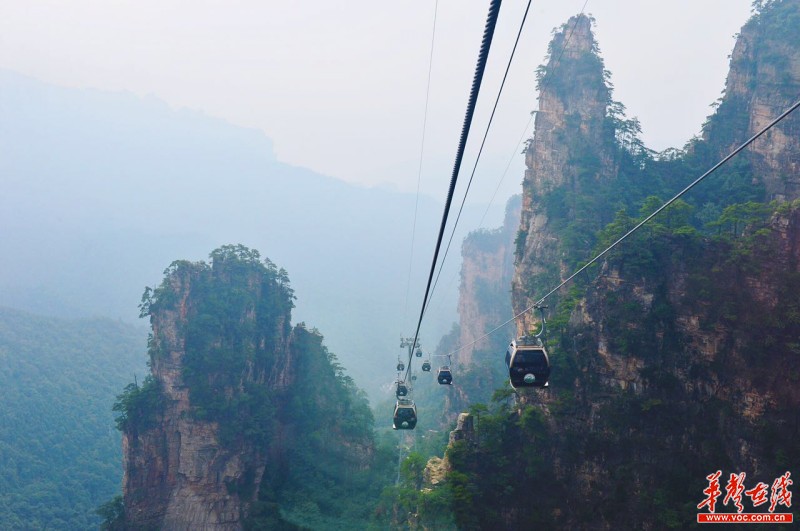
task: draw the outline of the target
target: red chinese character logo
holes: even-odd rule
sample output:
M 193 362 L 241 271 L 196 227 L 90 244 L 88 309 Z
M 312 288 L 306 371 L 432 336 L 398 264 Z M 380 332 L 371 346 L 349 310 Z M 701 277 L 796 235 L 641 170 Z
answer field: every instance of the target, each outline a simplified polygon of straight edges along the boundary
M 769 513 L 773 512 L 777 504 L 781 504 L 791 508 L 791 493 L 788 488 L 788 486 L 794 483 L 790 478 L 790 472 L 787 471 L 785 474 L 777 478 L 773 483 L 771 490 Z
M 721 470 L 719 470 L 713 474 L 707 476 L 706 478 L 709 482 L 709 486 L 702 491 L 707 497 L 704 501 L 697 505 L 697 509 L 701 509 L 705 506 L 708 506 L 709 512 L 714 514 L 717 499 L 722 493 L 720 489 L 719 477 L 721 476 Z
M 767 502 L 767 495 L 769 487 L 766 483 L 759 482 L 755 487 L 749 490 L 745 491 L 745 495 L 749 496 L 755 508 Z
M 744 480 L 746 476 L 745 472 L 738 474 L 739 475 L 731 473 L 727 484 L 725 488 L 726 492 L 726 495 L 722 503 L 727 506 L 729 500 L 732 500 L 737 509 L 737 513 L 742 513 L 744 508 L 741 502 L 743 493 L 745 489 L 744 484 Z

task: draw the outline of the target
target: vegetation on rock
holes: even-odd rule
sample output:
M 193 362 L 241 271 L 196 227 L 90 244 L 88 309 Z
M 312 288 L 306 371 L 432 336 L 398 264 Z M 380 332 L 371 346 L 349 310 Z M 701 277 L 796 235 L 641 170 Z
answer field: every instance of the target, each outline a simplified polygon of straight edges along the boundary
M 363 528 L 388 475 L 384 465 L 392 461 L 375 444 L 373 429 L 374 420 L 366 398 L 326 346 L 319 332 L 290 324 L 293 295 L 286 272 L 247 247 L 228 245 L 211 252 L 211 264 L 176 261 L 167 269 L 161 286 L 146 290 L 142 300 L 142 316 L 149 316 L 153 329 L 149 344 L 152 373 L 141 386 L 128 385 L 113 408 L 120 413 L 116 422 L 129 441 L 129 476 L 135 480 L 126 488 L 123 507 L 113 501 L 100 509 L 109 519 L 105 525 L 151 525 L 163 516 L 155 499 L 150 506 L 144 489 L 165 487 L 140 483 L 145 471 L 134 467 L 152 454 L 165 464 L 164 476 L 174 476 L 182 462 L 170 462 L 167 454 L 161 455 L 157 441 L 170 439 L 173 429 L 186 432 L 173 443 L 182 451 L 186 438 L 203 429 L 214 435 L 210 447 L 208 436 L 199 440 L 218 459 L 242 470 L 217 486 L 212 479 L 198 479 L 208 498 L 238 500 L 242 510 L 237 520 L 247 529 L 278 528 Z M 183 399 L 184 388 L 188 391 L 187 417 L 175 408 Z

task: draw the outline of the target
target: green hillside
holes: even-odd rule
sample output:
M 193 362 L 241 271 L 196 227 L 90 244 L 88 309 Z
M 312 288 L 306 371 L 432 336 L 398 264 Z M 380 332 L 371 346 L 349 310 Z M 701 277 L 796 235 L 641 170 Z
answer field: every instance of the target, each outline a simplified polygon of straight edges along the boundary
M 106 319 L 63 320 L 38 316 L 0 307 L 0 470 L 0 529 L 88 529 L 96 526 L 101 519 L 93 513 L 97 506 L 119 492 L 121 484 L 121 448 L 119 432 L 115 428 L 111 407 L 120 388 L 136 374 L 141 378 L 145 372 L 146 330 Z

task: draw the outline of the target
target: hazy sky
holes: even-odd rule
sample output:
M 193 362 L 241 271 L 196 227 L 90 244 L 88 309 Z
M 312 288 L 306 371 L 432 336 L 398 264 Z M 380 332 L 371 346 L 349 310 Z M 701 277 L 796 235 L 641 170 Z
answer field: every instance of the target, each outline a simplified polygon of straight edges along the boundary
M 416 190 L 426 83 L 435 0 L 386 1 L 374 0 L 323 1 L 221 0 L 1 0 L 0 5 L 0 66 L 59 85 L 153 94 L 177 108 L 190 107 L 243 126 L 257 128 L 273 139 L 280 160 L 356 183 L 387 186 L 409 191 Z M 750 0 L 589 0 L 585 11 L 596 18 L 596 36 L 615 89 L 614 95 L 643 125 L 645 142 L 652 148 L 680 147 L 697 132 L 723 87 L 735 34 L 749 16 Z M 487 0 L 439 0 L 422 185 L 423 192 L 443 199 L 449 179 L 488 6 Z M 513 165 L 501 189 L 500 200 L 520 190 L 523 162 L 516 145 L 535 106 L 534 70 L 543 60 L 552 30 L 580 11 L 586 0 L 537 0 L 533 6 L 473 189 L 473 200 L 487 202 L 511 156 Z M 470 169 L 526 2 L 522 0 L 504 1 L 464 169 Z

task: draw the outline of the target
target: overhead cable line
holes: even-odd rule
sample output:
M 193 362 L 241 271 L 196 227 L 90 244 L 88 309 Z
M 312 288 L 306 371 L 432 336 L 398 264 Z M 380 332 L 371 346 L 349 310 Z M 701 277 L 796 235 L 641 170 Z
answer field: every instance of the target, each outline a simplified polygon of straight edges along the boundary
M 512 153 L 489 203 L 486 208 L 478 226 L 481 227 L 497 194 L 514 158 L 519 153 L 519 148 L 523 141 L 534 117 L 535 111 L 531 112 L 527 123 Z M 558 66 L 567 46 L 571 39 L 577 23 L 577 17 L 576 22 L 572 26 L 564 42 L 551 70 L 547 72 L 543 80 L 539 93 L 543 92 L 552 78 L 552 73 Z M 435 289 L 444 266 L 444 261 L 446 258 L 461 214 L 469 189 L 469 185 L 466 191 L 452 232 L 433 287 Z M 483 144 L 482 142 L 469 182 L 471 183 L 479 160 L 483 149 Z M 578 17 L 580 17 L 584 12 L 589 0 L 585 0 Z M 524 16 L 520 28 L 520 33 L 525 21 Z M 524 15 L 527 16 L 528 9 L 530 6 L 530 1 Z M 448 285 L 452 284 L 455 274 Z M 517 43 L 521 34 L 518 33 L 517 38 Z M 484 135 L 484 142 L 485 144 L 486 135 Z M 505 73 L 508 74 L 508 66 Z M 489 126 L 492 124 L 490 118 Z M 486 133 L 488 135 L 488 125 Z M 516 41 L 514 47 L 516 50 Z M 495 108 L 498 105 L 496 101 Z M 493 110 L 492 117 L 495 114 Z M 512 58 L 514 53 L 512 50 Z M 505 83 L 505 75 L 503 81 Z M 500 95 L 498 93 L 498 101 Z M 502 85 L 500 90 L 502 92 Z M 511 62 L 510 58 L 509 67 Z
M 414 343 L 418 340 L 421 325 L 427 303 L 447 221 L 448 216 L 464 153 L 485 68 L 487 61 L 502 0 L 491 0 L 483 37 L 470 93 L 465 117 L 460 138 L 448 193 L 429 275 L 420 313 L 414 337 Z M 406 371 L 406 380 L 410 372 L 413 355 L 409 355 L 409 362 Z
M 481 341 L 536 307 L 541 305 L 553 294 L 613 249 L 661 212 L 726 163 L 736 155 L 797 109 L 800 105 L 800 99 L 794 104 L 754 135 L 722 159 L 710 169 L 700 176 L 636 225 L 626 233 L 585 264 L 531 305 L 500 325 L 468 344 L 460 347 L 449 354 L 452 355 Z
M 468 194 L 481 156 L 499 103 L 518 44 L 525 24 L 532 0 L 528 0 L 510 56 L 492 110 L 471 174 L 457 215 L 453 225 L 453 228 L 442 259 L 439 268 L 431 293 L 431 298 L 436 288 L 440 276 L 458 225 L 465 203 Z
M 438 0 L 435 3 L 431 41 L 425 103 L 420 148 L 418 175 L 412 230 L 412 236 L 410 253 L 409 258 L 409 268 L 402 323 L 405 324 L 407 313 L 412 271 L 417 217 L 418 211 L 419 195 L 422 169 L 428 111 L 432 69 L 438 9 Z

